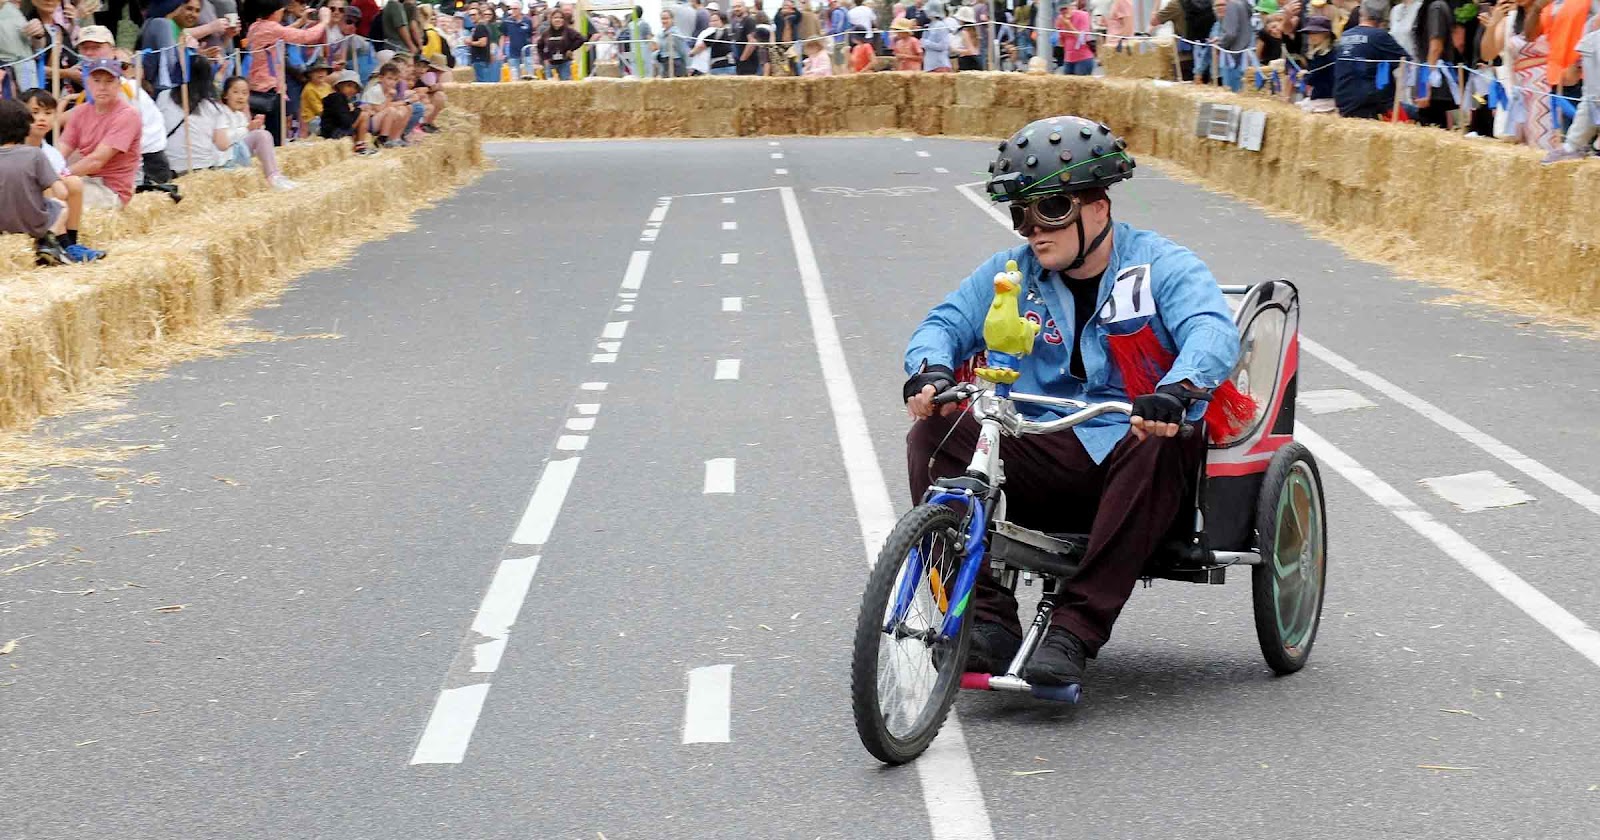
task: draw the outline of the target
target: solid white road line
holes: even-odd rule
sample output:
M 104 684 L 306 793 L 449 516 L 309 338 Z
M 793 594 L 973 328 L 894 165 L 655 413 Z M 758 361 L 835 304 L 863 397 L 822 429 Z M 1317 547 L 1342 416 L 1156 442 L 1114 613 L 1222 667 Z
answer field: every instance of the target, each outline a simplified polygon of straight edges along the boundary
M 721 223 L 722 225 L 722 230 L 729 231 L 737 230 L 737 221 L 725 221 Z
M 738 264 L 739 260 L 739 253 L 723 253 L 721 256 L 721 264 L 728 265 Z
M 1532 496 L 1487 469 L 1463 474 L 1422 479 L 1419 483 L 1429 489 L 1462 512 L 1469 513 L 1524 504 L 1536 500 Z
M 651 252 L 647 250 L 633 251 L 622 281 L 622 289 L 637 290 L 641 286 Z
M 606 339 L 623 339 L 630 321 L 625 321 L 608 322 L 601 332 L 601 338 Z
M 523 545 L 542 545 L 548 541 L 580 462 L 579 456 L 548 462 L 545 467 L 517 527 L 510 542 Z
M 736 296 L 731 297 L 722 297 L 722 311 L 727 312 L 738 312 L 742 311 L 742 297 Z
M 794 250 L 819 361 L 862 538 L 864 552 L 869 568 L 895 521 L 894 511 L 828 300 L 826 290 L 793 188 L 784 187 L 779 192 Z M 952 711 L 938 737 L 916 763 L 932 840 L 993 840 L 993 830 L 957 715 Z
M 1302 335 L 1299 344 L 1312 356 L 1398 402 L 1504 463 L 1530 477 L 1596 515 L 1600 515 L 1600 495 L 1427 401 L 1372 372 L 1359 367 L 1349 360 Z
M 1450 528 L 1419 507 L 1393 487 L 1303 424 L 1295 423 L 1295 436 L 1312 450 L 1316 457 L 1451 558 L 1595 665 L 1600 667 L 1600 633 L 1592 628 Z
M 1296 398 L 1297 405 L 1317 415 L 1343 411 L 1376 407 L 1374 403 L 1359 393 L 1348 389 L 1328 389 L 1302 392 Z
M 992 202 L 981 196 L 972 188 L 976 186 L 983 186 L 982 181 L 971 184 L 956 185 L 957 192 L 964 196 L 978 208 L 1008 230 L 1015 232 L 1011 225 L 1011 221 L 1007 213 L 1002 211 Z M 1019 239 L 1023 238 L 1018 235 Z
M 733 664 L 721 664 L 691 669 L 689 678 L 682 743 L 728 743 L 730 739 L 731 680 Z
M 731 494 L 735 492 L 735 482 L 736 458 L 716 458 L 705 461 L 705 474 L 703 486 L 703 494 Z
M 457 764 L 461 762 L 469 744 L 489 688 L 488 682 L 442 690 L 409 764 Z
M 714 377 L 715 380 L 738 380 L 740 371 L 740 360 L 736 359 L 721 359 L 716 362 Z

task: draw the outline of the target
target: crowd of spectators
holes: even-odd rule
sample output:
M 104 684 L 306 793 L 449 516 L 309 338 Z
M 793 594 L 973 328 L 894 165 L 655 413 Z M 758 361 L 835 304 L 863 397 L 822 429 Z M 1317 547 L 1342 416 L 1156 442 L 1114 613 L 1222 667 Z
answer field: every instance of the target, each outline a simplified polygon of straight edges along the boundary
M 631 15 L 592 14 L 586 26 L 574 21 L 574 7 L 533 0 L 526 8 L 511 0 L 462 4 L 446 36 L 483 81 L 538 78 L 570 79 L 575 58 L 632 78 L 719 75 L 826 75 L 883 70 L 950 72 L 991 69 L 1093 75 L 1107 53 L 1149 51 L 1154 41 L 1176 44 L 1175 74 L 1185 81 L 1282 96 L 1310 112 L 1418 123 L 1524 143 L 1546 152 L 1549 163 L 1592 155 L 1600 106 L 1600 0 L 1496 0 L 1493 6 L 1457 0 L 1161 0 L 1148 20 L 1137 20 L 1133 0 L 1067 0 L 1054 4 L 1000 0 L 911 0 L 765 0 L 668 0 L 653 21 L 637 6 Z
M 438 130 L 434 121 L 447 105 L 443 84 L 453 62 L 446 40 L 435 27 L 435 7 L 408 0 L 322 0 L 242 0 L 153 0 L 137 7 L 118 3 L 100 10 L 97 0 L 0 0 L 0 232 L 34 236 L 37 261 L 42 265 L 95 261 L 106 254 L 77 241 L 83 208 L 121 209 L 140 191 L 159 191 L 181 201 L 181 178 L 191 172 L 216 169 L 259 170 L 272 190 L 297 189 L 279 167 L 277 150 L 287 142 L 318 138 L 352 143 L 353 152 L 363 156 L 421 141 Z M 124 25 L 122 47 L 114 33 Z

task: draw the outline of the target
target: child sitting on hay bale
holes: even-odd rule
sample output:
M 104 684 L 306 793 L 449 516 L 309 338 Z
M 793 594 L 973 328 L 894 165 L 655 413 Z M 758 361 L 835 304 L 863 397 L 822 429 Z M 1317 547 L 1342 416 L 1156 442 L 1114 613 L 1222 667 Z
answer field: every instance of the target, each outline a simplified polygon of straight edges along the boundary
M 324 98 L 322 105 L 321 136 L 327 139 L 353 138 L 355 153 L 362 156 L 375 154 L 376 150 L 369 145 L 369 116 L 359 102 L 361 91 L 360 80 L 354 71 L 344 70 L 334 78 L 333 92 Z
M 82 185 L 70 191 L 57 169 L 40 148 L 28 142 L 35 135 L 41 139 L 52 123 L 47 116 L 30 114 L 28 107 L 16 100 L 0 100 L 0 232 L 26 234 L 35 238 L 36 261 L 43 266 L 95 261 L 105 253 L 77 244 L 77 229 L 82 211 Z
M 222 97 L 224 106 L 216 131 L 228 145 L 221 162 L 222 168 L 237 168 L 248 167 L 252 157 L 258 161 L 271 187 L 278 190 L 292 190 L 300 185 L 285 177 L 278 166 L 272 134 L 266 128 L 267 115 L 262 113 L 251 114 L 250 102 L 251 88 L 246 77 L 235 76 L 228 79 L 224 84 Z

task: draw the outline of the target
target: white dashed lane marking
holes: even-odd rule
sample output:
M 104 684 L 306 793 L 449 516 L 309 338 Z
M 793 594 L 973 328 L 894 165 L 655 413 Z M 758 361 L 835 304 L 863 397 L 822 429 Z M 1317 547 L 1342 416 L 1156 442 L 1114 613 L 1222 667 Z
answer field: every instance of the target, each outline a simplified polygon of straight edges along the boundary
M 1490 471 L 1484 470 L 1463 474 L 1423 479 L 1419 482 L 1462 512 L 1469 513 L 1524 504 L 1536 500 L 1532 496 Z
M 739 254 L 735 252 L 736 253 L 723 253 L 721 256 L 721 264 L 726 265 L 733 265 L 739 263 Z
M 1345 389 L 1331 389 L 1302 392 L 1297 398 L 1296 403 L 1315 415 L 1319 415 L 1343 411 L 1375 407 L 1375 403 L 1357 392 Z
M 735 492 L 735 458 L 716 458 L 705 461 L 705 474 L 703 486 L 703 494 L 731 494 Z
M 733 664 L 721 664 L 697 668 L 690 671 L 685 710 L 685 719 L 682 744 L 703 743 L 728 743 L 730 739 L 731 680 Z
M 738 380 L 740 372 L 740 359 L 721 359 L 716 362 L 714 380 Z
M 722 311 L 727 312 L 738 312 L 742 311 L 742 297 L 735 296 L 731 297 L 722 297 Z
M 788 170 L 784 168 L 778 168 L 774 170 L 774 174 L 782 176 L 788 174 Z
M 722 223 L 722 230 L 729 231 L 737 230 L 737 221 L 726 221 Z

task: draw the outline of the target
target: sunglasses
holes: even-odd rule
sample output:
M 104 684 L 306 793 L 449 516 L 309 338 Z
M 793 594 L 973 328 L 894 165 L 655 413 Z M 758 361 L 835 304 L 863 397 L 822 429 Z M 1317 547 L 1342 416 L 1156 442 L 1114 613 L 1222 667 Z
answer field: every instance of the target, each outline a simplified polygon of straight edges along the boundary
M 1031 229 L 1050 230 L 1058 230 L 1069 226 L 1078 219 L 1081 211 L 1080 203 L 1075 196 L 1065 195 L 1050 195 L 1028 203 L 1013 202 L 1009 205 L 1013 229 L 1024 235 Z

